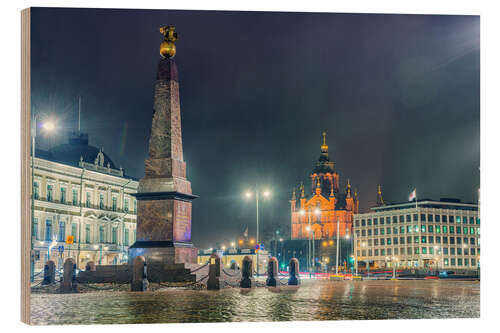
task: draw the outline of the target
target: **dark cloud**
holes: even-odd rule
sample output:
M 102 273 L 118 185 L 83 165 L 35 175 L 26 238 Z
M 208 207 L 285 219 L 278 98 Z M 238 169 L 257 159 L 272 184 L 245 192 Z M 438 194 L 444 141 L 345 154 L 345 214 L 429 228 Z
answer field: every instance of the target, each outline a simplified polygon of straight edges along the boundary
M 247 224 L 254 233 L 255 205 L 243 200 L 242 192 L 252 184 L 259 183 L 273 190 L 273 199 L 261 204 L 262 223 L 289 223 L 289 201 L 292 186 L 308 180 L 308 175 L 318 157 L 322 131 L 327 130 L 331 155 L 344 187 L 347 177 L 359 191 L 362 210 L 374 205 L 377 184 L 382 184 L 386 201 L 403 201 L 412 187 L 417 187 L 420 197 L 458 197 L 465 201 L 475 201 L 479 178 L 479 16 L 396 15 L 129 10 L 60 9 L 34 9 L 32 13 L 32 100 L 35 111 L 54 115 L 63 129 L 74 129 L 76 125 L 77 95 L 83 96 L 82 130 L 89 133 L 91 145 L 103 146 L 109 156 L 129 174 L 138 178 L 142 177 L 151 121 L 154 78 L 159 56 L 158 49 L 161 38 L 157 27 L 167 24 L 175 25 L 179 34 L 176 60 L 179 67 L 184 150 L 194 194 L 201 195 L 193 204 L 193 237 L 195 244 L 201 247 L 236 237 Z M 62 134 L 39 141 L 43 147 L 56 144 L 64 139 Z

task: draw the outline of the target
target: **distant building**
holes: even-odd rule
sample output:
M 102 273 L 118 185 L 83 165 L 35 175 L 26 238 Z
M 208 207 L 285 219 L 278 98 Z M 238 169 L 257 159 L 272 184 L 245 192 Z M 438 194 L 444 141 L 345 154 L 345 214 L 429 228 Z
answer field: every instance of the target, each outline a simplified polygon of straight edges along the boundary
M 309 268 L 312 272 L 312 264 L 314 261 L 314 271 L 319 272 L 334 271 L 336 263 L 336 240 L 320 240 L 310 241 L 306 240 L 293 240 L 273 241 L 270 244 L 269 252 L 279 260 L 280 269 L 286 270 L 289 264 L 290 258 L 298 258 L 300 271 L 304 272 L 308 270 L 308 258 L 311 258 L 311 264 Z M 348 259 L 352 253 L 352 239 L 339 238 L 340 245 L 339 250 L 339 271 L 349 270 L 349 264 Z
M 67 257 L 75 258 L 79 268 L 84 268 L 87 261 L 105 264 L 120 263 L 126 260 L 127 247 L 135 241 L 136 217 L 136 201 L 132 194 L 137 192 L 138 181 L 126 175 L 121 167 L 117 168 L 111 159 L 100 149 L 88 145 L 88 135 L 76 133 L 70 137 L 68 143 L 57 146 L 47 150 L 36 149 L 34 164 L 34 184 L 32 194 L 34 198 L 35 208 L 32 233 L 35 259 L 35 269 L 40 270 L 48 259 L 50 247 L 50 257 L 59 268 Z M 74 243 L 68 246 L 65 242 L 69 235 L 74 236 Z
M 334 169 L 334 162 L 329 159 L 328 152 L 328 145 L 326 145 L 326 133 L 323 133 L 323 142 L 319 159 L 310 175 L 311 181 L 311 190 L 309 194 L 306 194 L 303 185 L 300 186 L 300 196 L 297 200 L 295 189 L 290 200 L 291 208 L 291 226 L 292 240 L 312 238 L 309 228 L 314 232 L 314 239 L 318 240 L 323 239 L 333 239 L 337 234 L 337 228 L 341 238 L 352 233 L 353 214 L 358 212 L 359 204 L 356 191 L 352 193 L 350 182 L 348 181 L 345 191 L 341 192 L 339 185 L 339 175 Z
M 392 267 L 434 269 L 478 269 L 480 261 L 480 219 L 478 213 L 478 205 L 471 203 L 462 203 L 457 199 L 443 199 L 439 201 L 427 199 L 417 201 L 392 204 L 382 204 L 372 208 L 370 212 L 361 214 L 354 214 L 354 249 L 357 262 L 362 268 L 369 264 L 371 268 Z
M 217 252 L 221 257 L 221 262 L 223 267 L 227 269 L 230 268 L 233 261 L 237 268 L 241 269 L 243 260 L 245 256 L 249 256 L 252 258 L 253 268 L 254 272 L 257 272 L 257 261 L 259 264 L 259 274 L 263 274 L 267 272 L 267 264 L 269 259 L 269 255 L 268 251 L 264 250 L 258 250 L 246 248 L 231 248 L 223 250 L 221 249 L 198 250 L 198 264 L 203 265 L 207 263 L 210 259 L 210 257 L 213 252 Z

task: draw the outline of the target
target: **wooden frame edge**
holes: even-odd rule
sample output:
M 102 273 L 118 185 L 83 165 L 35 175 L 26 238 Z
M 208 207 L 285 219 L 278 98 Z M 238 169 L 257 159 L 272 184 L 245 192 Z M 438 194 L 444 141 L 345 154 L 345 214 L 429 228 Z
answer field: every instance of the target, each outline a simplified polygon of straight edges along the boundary
M 31 246 L 30 235 L 31 237 L 31 227 L 30 190 L 31 183 L 29 162 L 30 156 L 30 141 L 31 131 L 30 132 L 31 119 L 30 109 L 31 104 L 30 59 L 31 7 L 21 11 L 21 128 L 21 213 L 21 321 L 27 324 L 31 324 L 30 315 L 30 297 L 31 293 L 30 288 L 30 268 Z

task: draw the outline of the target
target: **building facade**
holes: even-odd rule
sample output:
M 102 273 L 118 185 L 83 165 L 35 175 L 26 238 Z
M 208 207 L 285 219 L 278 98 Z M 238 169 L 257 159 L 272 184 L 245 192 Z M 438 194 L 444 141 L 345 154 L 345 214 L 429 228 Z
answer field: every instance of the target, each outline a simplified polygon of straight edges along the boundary
M 463 203 L 456 199 L 442 199 L 438 201 L 424 199 L 412 202 L 393 204 L 384 204 L 371 208 L 371 212 L 354 215 L 354 248 L 356 259 L 356 264 L 366 267 L 374 268 L 391 267 L 414 269 L 478 269 L 480 262 L 480 221 L 477 204 Z
M 264 250 L 257 250 L 250 248 L 230 248 L 228 249 L 220 249 L 198 250 L 198 255 L 197 262 L 199 265 L 203 265 L 209 262 L 211 256 L 214 252 L 218 253 L 221 258 L 221 263 L 224 269 L 230 268 L 233 262 L 238 269 L 241 269 L 244 257 L 248 256 L 252 258 L 252 263 L 254 272 L 259 272 L 259 274 L 264 274 L 267 270 L 267 265 L 269 258 L 269 252 Z M 260 268 L 257 271 L 257 261 Z
M 37 149 L 35 153 L 34 166 L 34 182 L 31 192 L 34 200 L 34 218 L 32 222 L 32 239 L 35 261 L 35 270 L 40 271 L 48 259 L 53 260 L 58 268 L 62 267 L 64 260 L 69 257 L 75 258 L 79 269 L 83 269 L 88 261 L 93 261 L 97 264 L 119 264 L 126 261 L 128 246 L 135 242 L 136 216 L 136 200 L 132 195 L 137 192 L 138 181 L 125 175 L 122 168 L 116 168 L 114 164 L 102 150 L 88 145 L 88 136 L 84 134 L 73 134 L 67 144 L 57 146 L 47 151 Z M 66 244 L 67 236 L 73 236 L 73 244 Z
M 307 195 L 302 184 L 299 189 L 300 196 L 297 200 L 295 189 L 290 200 L 291 208 L 291 236 L 292 240 L 306 239 L 312 238 L 317 240 L 332 239 L 337 236 L 337 229 L 339 232 L 339 236 L 344 237 L 352 233 L 353 215 L 358 212 L 359 205 L 356 191 L 352 192 L 350 183 L 348 180 L 345 191 L 341 191 L 339 187 L 339 175 L 334 168 L 334 162 L 329 159 L 328 152 L 328 146 L 326 143 L 326 133 L 323 133 L 323 143 L 321 146 L 321 154 L 310 176 L 311 182 L 311 191 Z M 310 231 L 312 229 L 313 236 Z

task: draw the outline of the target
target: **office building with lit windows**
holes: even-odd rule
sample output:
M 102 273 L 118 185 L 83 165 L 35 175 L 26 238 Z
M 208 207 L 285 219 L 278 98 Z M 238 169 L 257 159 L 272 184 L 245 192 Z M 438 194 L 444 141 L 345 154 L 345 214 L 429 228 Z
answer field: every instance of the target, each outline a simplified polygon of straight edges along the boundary
M 474 270 L 479 268 L 480 262 L 480 218 L 478 212 L 478 204 L 461 202 L 457 199 L 442 199 L 438 201 L 426 199 L 411 202 L 392 204 L 384 204 L 371 208 L 369 213 L 355 214 L 353 231 L 355 260 L 358 267 L 365 267 L 369 265 L 370 269 L 389 267 L 416 269 L 437 269 L 441 270 L 452 269 Z

